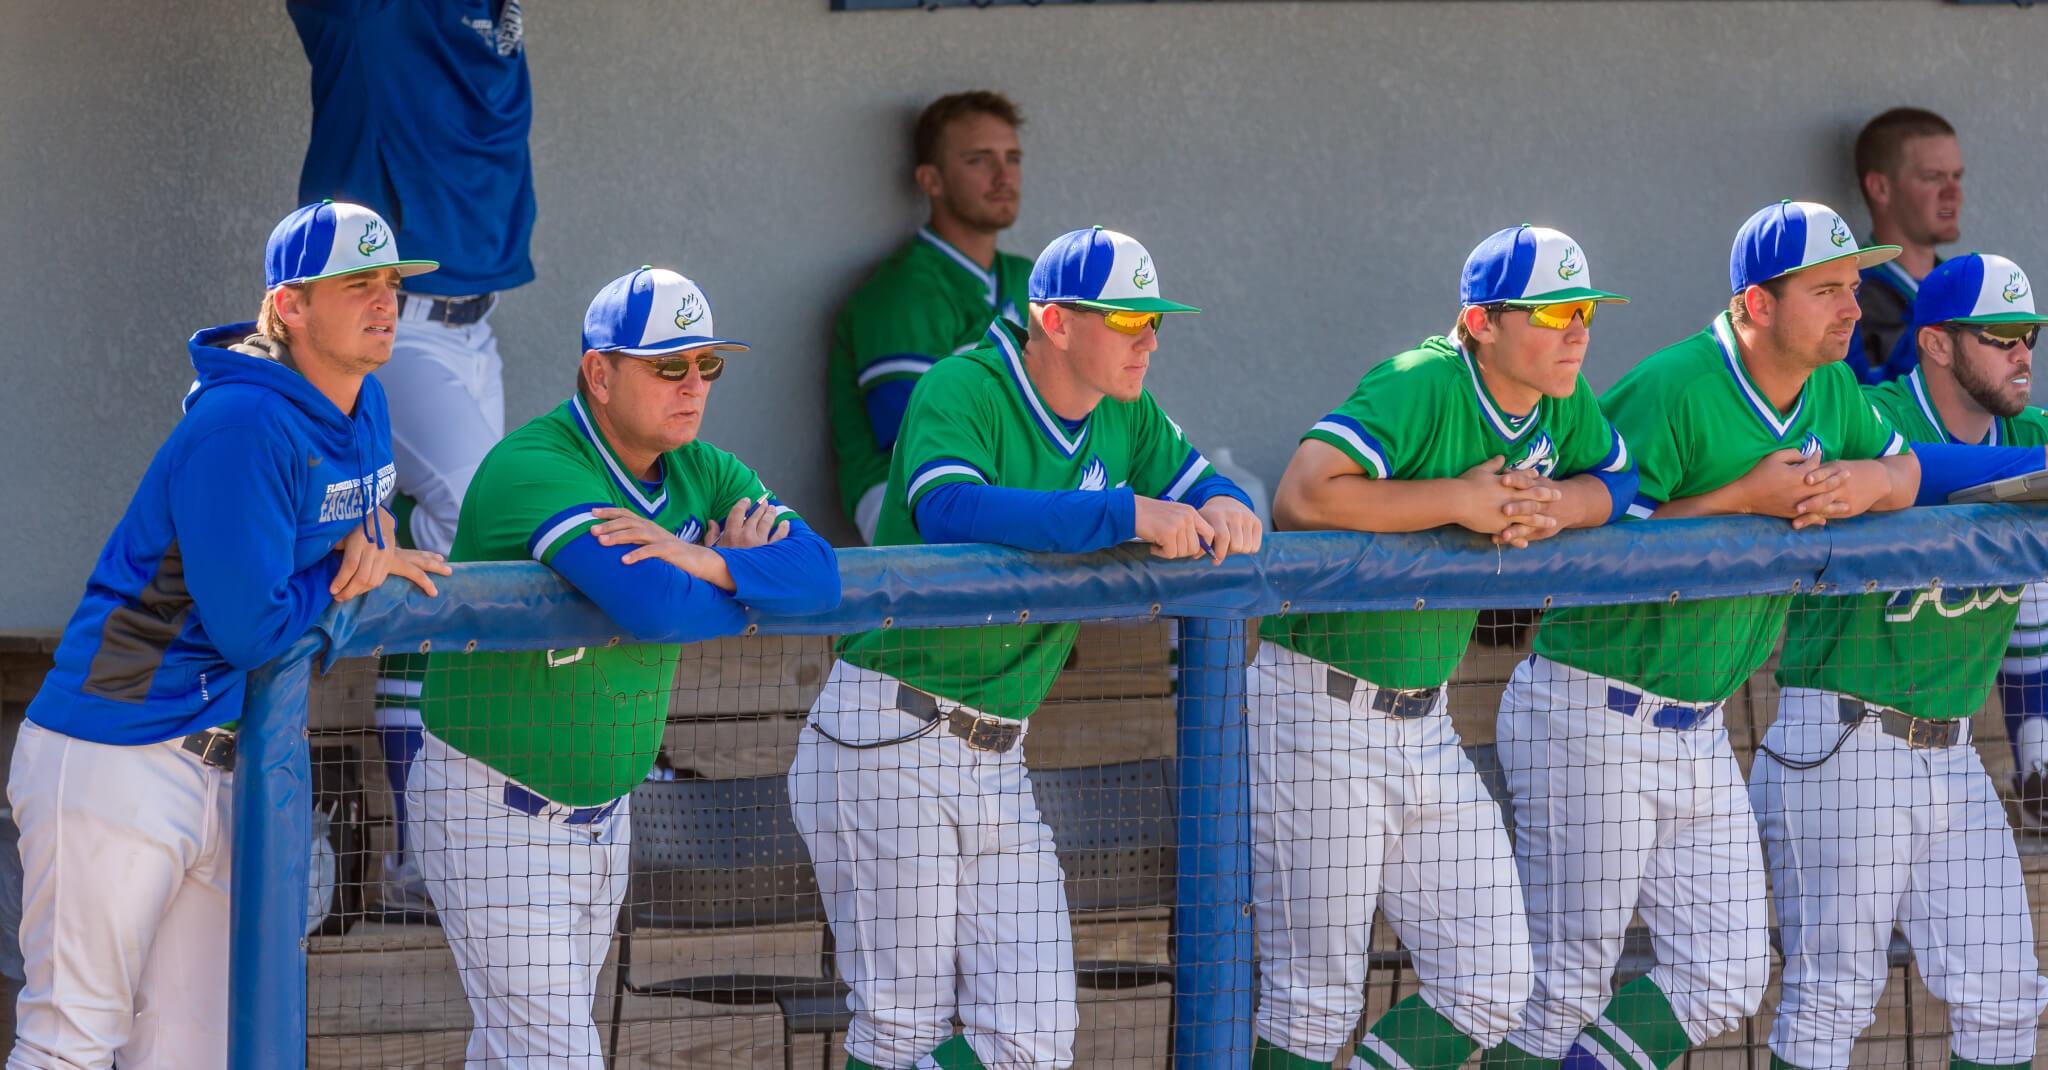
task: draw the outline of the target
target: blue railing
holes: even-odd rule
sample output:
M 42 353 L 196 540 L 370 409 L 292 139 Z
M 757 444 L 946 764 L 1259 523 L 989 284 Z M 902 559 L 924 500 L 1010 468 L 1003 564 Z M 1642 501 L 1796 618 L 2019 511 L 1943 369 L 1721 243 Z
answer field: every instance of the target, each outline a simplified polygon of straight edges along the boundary
M 833 613 L 798 619 L 757 616 L 752 628 L 762 634 L 832 634 L 881 627 L 937 627 L 1032 621 L 1180 619 L 1178 904 L 1174 913 L 1176 1066 L 1215 1070 L 1243 1062 L 1251 1048 L 1250 832 L 1244 733 L 1244 649 L 1248 619 L 1285 611 L 1568 606 L 1699 599 L 1782 592 L 1846 594 L 1922 587 L 2014 584 L 2048 576 L 2048 510 L 2010 505 L 1953 507 L 1871 517 L 1795 533 L 1782 521 L 1742 518 L 1630 524 L 1575 533 L 1505 552 L 1462 530 L 1397 536 L 1286 534 L 1269 537 L 1262 554 L 1223 562 L 1158 562 L 1134 545 L 1086 555 L 1038 555 L 982 546 L 842 550 L 845 599 Z M 231 1066 L 236 1070 L 292 1070 L 306 1065 L 307 987 L 304 931 L 311 793 L 305 702 L 313 670 L 336 659 L 422 650 L 534 649 L 619 642 L 618 630 L 599 610 L 540 565 L 509 563 L 463 566 L 429 600 L 399 581 L 332 612 L 282 658 L 251 675 L 235 780 L 231 977 Z

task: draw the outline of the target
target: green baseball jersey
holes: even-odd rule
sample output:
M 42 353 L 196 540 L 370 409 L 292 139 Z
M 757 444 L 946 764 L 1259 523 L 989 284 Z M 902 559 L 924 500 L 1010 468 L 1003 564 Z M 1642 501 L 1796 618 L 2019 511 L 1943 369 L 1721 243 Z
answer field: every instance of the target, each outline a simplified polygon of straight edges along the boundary
M 1781 413 L 1754 384 L 1744 366 L 1728 315 L 1724 312 L 1704 331 L 1645 358 L 1601 398 L 1603 410 L 1627 442 L 1638 467 L 1640 498 L 1628 515 L 1646 518 L 1660 503 L 1707 493 L 1738 480 L 1772 451 L 1790 448 L 1831 461 L 1879 458 L 1907 451 L 1907 442 L 1863 395 L 1846 363 L 1835 362 L 1812 372 L 1790 413 Z M 1769 656 L 1782 630 L 1791 595 L 1774 595 L 1554 610 L 1546 614 L 1535 643 L 1536 653 L 1584 671 L 1619 679 L 1662 698 L 1691 703 L 1725 701 Z
M 1000 251 L 988 270 L 924 227 L 912 239 L 881 263 L 844 304 L 837 318 L 828 363 L 828 400 L 842 501 L 850 516 L 865 493 L 888 479 L 890 452 L 877 443 L 866 405 L 867 393 L 888 382 L 914 381 L 940 359 L 983 347 L 988 326 L 999 318 L 1022 327 L 1030 260 Z
M 1842 597 L 1802 596 L 1792 602 L 1777 679 L 1781 685 L 1826 689 L 1930 719 L 1968 718 L 1984 705 L 1999 670 L 2018 615 L 2023 585 L 2007 587 L 1934 588 Z M 1945 426 L 1927 394 L 1920 369 L 1906 377 L 1864 390 L 1867 396 L 1910 441 L 1917 443 L 1961 443 Z M 2014 417 L 1995 419 L 1981 446 L 2048 446 L 2048 413 L 2030 407 Z
M 1338 449 L 1373 479 L 1419 480 L 1453 478 L 1494 456 L 1504 457 L 1506 469 L 1525 469 L 1560 478 L 1591 471 L 1623 473 L 1633 465 L 1622 437 L 1611 426 L 1582 376 L 1568 398 L 1542 398 L 1531 413 L 1512 415 L 1493 398 L 1471 357 L 1447 338 L 1434 337 L 1368 371 L 1349 398 L 1302 436 Z M 1478 613 L 1470 610 L 1424 610 L 1387 612 L 1299 614 L 1266 618 L 1260 628 L 1261 637 L 1382 686 L 1404 689 L 1437 687 L 1450 679 L 1465 651 Z
M 937 364 L 915 388 L 894 457 L 877 533 L 877 545 L 921 544 L 913 513 L 922 496 L 950 483 L 973 483 L 1040 491 L 1103 490 L 1127 486 L 1140 495 L 1175 501 L 1214 471 L 1147 391 L 1129 403 L 1106 398 L 1081 422 L 1069 425 L 1046 405 L 1030 382 L 1022 359 L 1023 330 L 1003 323 L 990 333 L 995 345 Z M 991 715 L 1023 719 L 1039 705 L 1067 658 L 1077 625 L 1066 623 L 939 629 L 882 629 L 843 637 L 837 646 L 843 659 Z
M 665 725 L 678 645 L 633 643 L 615 646 L 432 656 L 421 699 L 424 726 L 454 747 L 556 803 L 573 806 L 599 805 L 626 794 L 651 769 Z M 660 481 L 642 483 L 622 465 L 578 396 L 511 433 L 489 451 L 466 492 L 450 557 L 456 562 L 534 560 L 550 565 L 558 551 L 599 522 L 590 511 L 603 507 L 629 508 L 690 542 L 699 539 L 707 521 L 722 520 L 738 500 L 770 497 L 755 473 L 730 454 L 698 440 L 663 455 Z

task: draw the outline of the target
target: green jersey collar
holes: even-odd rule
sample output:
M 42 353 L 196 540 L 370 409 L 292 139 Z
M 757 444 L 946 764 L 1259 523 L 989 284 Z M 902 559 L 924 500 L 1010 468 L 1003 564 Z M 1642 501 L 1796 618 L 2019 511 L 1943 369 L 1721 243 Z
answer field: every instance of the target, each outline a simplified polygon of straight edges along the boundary
M 1916 366 L 1907 378 L 1908 387 L 1923 416 L 1943 437 L 1945 442 L 1962 445 L 1972 445 L 1962 441 L 1947 428 L 1927 393 L 1920 368 Z M 2001 421 L 1994 417 L 1984 440 L 1974 445 L 1997 446 L 2002 444 Z
M 1715 318 L 1710 331 L 1723 356 L 1725 367 L 1754 414 L 1779 439 L 1783 439 L 1802 415 L 1805 396 L 1803 388 L 1792 412 L 1782 416 L 1750 379 L 1740 357 L 1729 314 L 1724 311 Z
M 1092 422 L 1092 414 L 1083 420 L 1078 430 L 1069 434 L 1064 424 L 1042 400 L 1028 376 L 1023 360 L 1016 330 L 999 321 L 987 331 L 1001 354 L 1015 389 L 1033 418 L 1033 422 L 1044 437 L 1066 458 L 1074 457 L 1086 442 Z
M 937 235 L 927 227 L 920 227 L 916 233 L 917 239 L 925 242 L 943 254 L 962 270 L 968 273 L 981 283 L 985 291 L 989 308 L 995 308 L 1000 300 L 997 276 L 993 270 L 982 268 L 963 252 Z M 999 253 L 996 263 L 1001 263 Z
M 668 501 L 668 494 L 664 478 L 662 491 L 657 497 L 650 499 L 641 483 L 626 470 L 607 443 L 582 402 L 580 394 L 570 398 L 570 405 L 577 428 L 600 456 L 615 482 L 644 515 L 651 519 L 657 517 Z M 665 475 L 667 459 L 665 455 L 657 460 Z
M 1483 414 L 1498 434 L 1507 442 L 1517 442 L 1538 424 L 1536 408 L 1521 416 L 1511 415 L 1493 399 L 1476 366 L 1476 360 L 1461 346 L 1447 338 L 1446 342 L 1454 349 L 1464 364 L 1473 386 L 1475 398 Z

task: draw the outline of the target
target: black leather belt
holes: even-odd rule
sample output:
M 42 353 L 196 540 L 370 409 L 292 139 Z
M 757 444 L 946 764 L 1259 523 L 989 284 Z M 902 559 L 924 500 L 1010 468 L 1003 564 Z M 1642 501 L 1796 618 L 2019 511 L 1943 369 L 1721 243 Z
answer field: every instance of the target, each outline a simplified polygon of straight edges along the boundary
M 180 742 L 182 749 L 199 757 L 204 765 L 232 771 L 236 760 L 236 733 L 227 729 L 213 728 L 184 736 Z
M 408 305 L 416 302 L 429 304 L 426 319 L 453 327 L 472 325 L 482 320 L 495 306 L 495 293 L 464 297 L 441 297 L 430 295 L 401 293 L 400 312 Z
M 1945 748 L 1963 743 L 1967 737 L 1967 719 L 1933 720 L 1916 717 L 1895 709 L 1867 704 L 1851 697 L 1842 696 L 1837 700 L 1841 723 L 1856 723 L 1868 716 L 1875 716 L 1882 731 L 1907 743 L 1909 747 L 1929 749 Z
M 899 684 L 895 703 L 896 707 L 928 723 L 944 718 L 946 730 L 963 741 L 970 749 L 994 753 L 1004 753 L 1015 747 L 1023 733 L 1023 722 L 1016 720 L 979 715 L 960 707 L 942 711 L 935 696 L 906 685 Z
M 1380 687 L 1375 690 L 1371 704 L 1372 710 L 1397 719 L 1412 719 L 1422 717 L 1436 709 L 1443 692 L 1443 687 L 1402 690 Z M 1332 698 L 1348 704 L 1361 686 L 1371 686 L 1357 676 L 1332 668 L 1327 671 L 1325 686 L 1326 693 Z

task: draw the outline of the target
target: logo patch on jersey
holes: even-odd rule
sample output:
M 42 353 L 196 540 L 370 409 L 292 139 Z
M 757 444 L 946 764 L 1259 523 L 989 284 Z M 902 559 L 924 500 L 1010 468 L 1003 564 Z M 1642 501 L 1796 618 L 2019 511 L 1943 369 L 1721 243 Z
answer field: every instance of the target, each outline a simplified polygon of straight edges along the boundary
M 1507 466 L 1509 470 L 1533 471 L 1546 478 L 1553 474 L 1557 462 L 1554 443 L 1547 432 L 1539 431 L 1522 457 Z
M 1952 589 L 1937 587 L 1895 592 L 1887 598 L 1885 610 L 1886 623 L 1907 623 L 1912 621 L 1925 609 L 1930 608 L 1942 618 L 1951 619 L 2004 604 L 2015 605 L 2019 603 L 2024 586 L 2007 587 L 1969 587 Z
M 1151 285 L 1154 280 L 1154 276 L 1149 270 L 1149 256 L 1141 257 L 1132 278 L 1133 283 L 1138 289 L 1143 289 Z
M 389 235 L 378 222 L 373 221 L 365 224 L 364 232 L 357 242 L 357 247 L 360 254 L 367 257 L 372 255 L 388 243 Z
M 1107 479 L 1106 468 L 1097 456 L 1093 456 L 1083 470 L 1077 489 L 1084 491 L 1101 491 L 1107 489 Z
M 704 526 L 697 517 L 690 517 L 676 532 L 677 536 L 686 543 L 696 544 L 701 538 L 704 531 Z
M 395 492 L 395 466 L 387 464 L 375 474 L 332 483 L 326 487 L 318 522 L 323 523 L 346 520 L 358 520 L 365 516 L 371 503 L 382 504 Z
M 1576 245 L 1567 245 L 1557 270 L 1559 278 L 1567 281 L 1585 271 L 1583 260 Z
M 679 328 L 687 328 L 702 318 L 705 313 L 703 301 L 698 294 L 693 293 L 686 295 L 682 307 L 677 310 L 674 321 Z
M 1850 236 L 1840 216 L 1834 216 L 1832 222 L 1828 236 L 1831 243 L 1838 248 L 1846 245 L 1850 240 Z
M 1799 448 L 1802 459 L 1823 455 L 1824 446 L 1817 434 L 1809 432 L 1805 437 Z
M 2028 295 L 2029 291 L 2023 274 L 2015 269 L 2011 274 L 2002 291 L 2002 298 L 2009 303 L 2016 303 L 2020 298 Z

